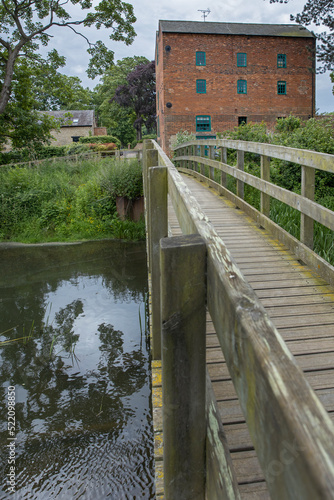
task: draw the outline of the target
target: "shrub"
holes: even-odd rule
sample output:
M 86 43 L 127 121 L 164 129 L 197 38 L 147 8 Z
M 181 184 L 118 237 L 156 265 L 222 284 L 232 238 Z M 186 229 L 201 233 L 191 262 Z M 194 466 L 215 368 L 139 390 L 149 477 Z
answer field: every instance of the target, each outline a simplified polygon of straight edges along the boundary
M 112 161 L 101 171 L 100 178 L 100 184 L 111 196 L 125 196 L 130 199 L 133 200 L 143 195 L 143 188 L 142 171 L 141 166 L 137 160 L 126 161 L 120 160 L 122 161 Z
M 121 148 L 121 143 L 119 139 L 113 136 L 109 135 L 105 135 L 103 136 L 98 136 L 90 137 L 92 136 L 84 137 L 80 137 L 79 142 L 83 144 L 88 144 L 93 142 L 95 144 L 99 144 L 104 143 L 102 144 L 111 143 L 115 143 L 117 147 L 117 148 Z

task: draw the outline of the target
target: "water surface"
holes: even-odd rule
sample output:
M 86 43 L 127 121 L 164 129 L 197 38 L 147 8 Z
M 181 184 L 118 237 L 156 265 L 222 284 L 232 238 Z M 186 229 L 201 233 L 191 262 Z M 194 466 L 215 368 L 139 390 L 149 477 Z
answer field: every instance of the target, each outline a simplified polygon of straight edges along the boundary
M 144 300 L 147 287 L 145 245 L 106 241 L 60 246 L 0 248 L 1 273 L 0 278 L 0 371 L 1 405 L 0 409 L 1 469 L 0 498 L 35 499 L 150 499 L 154 497 L 153 474 L 153 438 L 150 402 L 150 381 L 149 358 L 144 329 Z M 15 386 L 15 441 L 11 440 L 7 426 L 8 416 L 6 397 L 9 386 Z M 9 452 L 8 443 L 15 443 L 15 493 L 8 492 Z

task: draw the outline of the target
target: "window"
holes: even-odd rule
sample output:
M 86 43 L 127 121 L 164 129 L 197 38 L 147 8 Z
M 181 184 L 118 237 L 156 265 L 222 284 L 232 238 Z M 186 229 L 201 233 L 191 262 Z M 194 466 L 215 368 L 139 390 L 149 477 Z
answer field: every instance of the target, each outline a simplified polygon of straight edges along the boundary
M 237 56 L 237 66 L 240 67 L 246 67 L 247 65 L 247 54 L 245 53 L 238 53 Z
M 238 80 L 237 85 L 237 93 L 240 94 L 247 94 L 247 81 L 245 80 Z
M 205 52 L 197 51 L 196 54 L 196 65 L 199 66 L 205 66 L 206 64 L 206 54 Z
M 286 58 L 286 54 L 278 54 L 277 57 L 277 68 L 285 68 L 287 67 Z
M 206 80 L 196 80 L 196 92 L 199 93 L 206 93 Z
M 247 124 L 247 117 L 243 116 L 239 116 L 238 119 L 238 126 L 245 125 Z
M 278 81 L 277 84 L 277 94 L 281 95 L 285 95 L 286 93 L 286 82 L 284 81 Z
M 203 116 L 196 116 L 196 131 L 211 131 L 211 117 L 202 115 Z

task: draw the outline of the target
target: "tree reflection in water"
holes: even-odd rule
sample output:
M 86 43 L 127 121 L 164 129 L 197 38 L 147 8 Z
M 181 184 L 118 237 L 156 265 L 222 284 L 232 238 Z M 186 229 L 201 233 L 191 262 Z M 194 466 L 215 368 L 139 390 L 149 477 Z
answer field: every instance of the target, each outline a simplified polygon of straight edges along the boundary
M 119 247 L 113 254 L 109 245 L 101 250 L 101 242 L 97 252 L 91 244 L 83 247 L 83 255 L 77 249 L 75 263 L 64 268 L 63 252 L 59 249 L 63 266 L 56 274 L 54 264 L 48 273 L 42 273 L 41 261 L 50 269 L 50 248 L 46 260 L 38 259 L 38 272 L 29 283 L 20 283 L 14 288 L 8 283 L 0 287 L 0 331 L 11 330 L 0 337 L 1 342 L 25 336 L 29 339 L 2 344 L 0 374 L 3 403 L 8 385 L 15 385 L 17 393 L 16 414 L 16 441 L 17 498 L 92 498 L 93 493 L 98 498 L 153 498 L 152 434 L 149 401 L 150 392 L 148 350 L 141 343 L 138 323 L 129 330 L 128 321 L 143 300 L 146 285 L 145 254 L 142 249 L 138 253 L 132 245 Z M 7 408 L 1 404 L 1 448 L 2 480 L 0 494 L 6 491 L 7 455 Z M 52 294 L 59 301 L 57 292 L 65 290 L 71 286 L 70 300 L 54 314 L 50 323 L 46 313 Z M 96 319 L 92 318 L 92 310 L 102 304 L 101 310 L 110 308 L 111 297 L 117 305 L 116 311 L 96 312 Z M 124 332 L 111 324 L 110 319 L 117 319 L 118 326 L 124 315 Z M 126 262 L 130 263 L 130 272 L 126 274 Z M 57 256 L 52 256 L 53 263 L 58 262 Z M 108 291 L 108 295 L 101 293 L 101 288 Z M 73 288 L 78 296 L 73 299 Z

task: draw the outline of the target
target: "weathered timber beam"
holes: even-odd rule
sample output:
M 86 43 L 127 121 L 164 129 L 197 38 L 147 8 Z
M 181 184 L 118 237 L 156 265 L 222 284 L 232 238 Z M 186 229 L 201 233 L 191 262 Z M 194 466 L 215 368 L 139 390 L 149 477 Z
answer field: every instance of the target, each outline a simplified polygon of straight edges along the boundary
M 314 151 L 269 144 L 246 141 L 239 141 L 224 139 L 210 139 L 206 140 L 189 141 L 181 146 L 183 147 L 194 144 L 229 148 L 271 157 L 295 163 L 330 172 L 334 172 L 334 155 L 316 152 Z M 179 148 L 175 148 L 176 153 Z
M 199 235 L 192 235 L 161 239 L 160 243 L 161 253 L 161 309 L 162 331 L 162 376 L 164 448 L 163 452 L 165 496 L 166 500 L 205 500 L 205 441 L 206 437 L 205 394 L 206 380 L 205 375 L 206 343 L 205 339 L 206 323 L 206 244 Z

